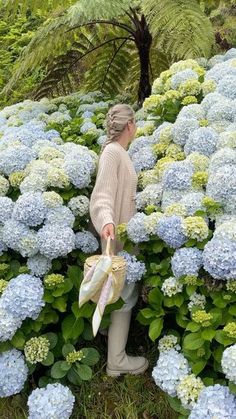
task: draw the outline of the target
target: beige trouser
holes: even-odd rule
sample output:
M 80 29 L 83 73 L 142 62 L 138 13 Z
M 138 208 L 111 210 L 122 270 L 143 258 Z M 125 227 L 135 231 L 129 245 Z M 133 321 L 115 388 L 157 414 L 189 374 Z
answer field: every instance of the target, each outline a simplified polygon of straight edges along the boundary
M 134 307 L 137 302 L 138 298 L 138 284 L 136 283 L 129 284 L 125 282 L 121 293 L 121 297 L 124 302 L 124 304 L 119 310 L 115 310 L 115 311 L 120 312 L 125 312 L 130 310 Z M 117 254 L 120 251 L 122 251 L 123 247 L 122 243 L 116 240 L 115 241 L 111 241 L 111 249 L 113 254 Z M 107 241 L 103 239 L 101 240 L 102 252 L 105 252 L 107 242 L 105 242 Z

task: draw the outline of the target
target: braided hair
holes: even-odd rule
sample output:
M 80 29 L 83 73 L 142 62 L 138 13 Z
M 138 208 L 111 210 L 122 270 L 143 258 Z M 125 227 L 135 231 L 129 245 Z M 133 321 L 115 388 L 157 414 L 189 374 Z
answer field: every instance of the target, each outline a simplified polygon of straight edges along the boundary
M 125 128 L 127 123 L 134 120 L 135 115 L 133 110 L 129 105 L 125 104 L 117 104 L 110 109 L 107 114 L 106 120 L 107 132 L 107 138 L 104 144 L 103 143 L 102 152 L 106 146 L 110 143 L 117 141 Z

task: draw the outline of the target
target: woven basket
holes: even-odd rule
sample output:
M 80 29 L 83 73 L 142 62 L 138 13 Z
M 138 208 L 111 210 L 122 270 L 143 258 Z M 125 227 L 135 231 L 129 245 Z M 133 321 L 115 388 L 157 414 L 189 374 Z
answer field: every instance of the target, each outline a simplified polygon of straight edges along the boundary
M 107 242 L 106 254 L 112 256 L 112 266 L 113 280 L 114 278 L 113 285 L 113 294 L 108 303 L 109 304 L 116 302 L 119 298 L 124 285 L 125 280 L 126 268 L 126 263 L 125 259 L 121 256 L 110 255 L 110 238 Z M 88 257 L 85 262 L 84 267 L 84 277 L 88 270 L 97 262 L 101 255 L 93 255 L 95 256 Z M 90 299 L 96 303 L 98 302 L 101 290 L 100 290 Z

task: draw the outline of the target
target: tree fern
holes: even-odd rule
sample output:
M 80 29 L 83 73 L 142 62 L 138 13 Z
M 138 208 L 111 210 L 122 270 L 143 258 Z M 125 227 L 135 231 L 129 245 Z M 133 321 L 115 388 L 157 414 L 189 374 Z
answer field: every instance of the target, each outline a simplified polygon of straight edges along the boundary
M 149 23 L 151 31 L 154 37 L 158 36 L 160 47 L 165 48 L 165 52 L 175 58 L 185 58 L 202 56 L 209 56 L 214 39 L 212 26 L 209 20 L 202 11 L 196 0 L 158 0 L 143 0 L 143 9 Z

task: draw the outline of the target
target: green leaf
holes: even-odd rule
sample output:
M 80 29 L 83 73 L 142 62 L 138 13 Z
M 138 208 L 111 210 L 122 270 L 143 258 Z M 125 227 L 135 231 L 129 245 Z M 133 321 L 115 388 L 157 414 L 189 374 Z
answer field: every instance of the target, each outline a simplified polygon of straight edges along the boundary
M 57 297 L 62 296 L 62 295 L 67 293 L 73 288 L 73 284 L 71 280 L 68 278 L 66 278 L 64 282 L 65 283 L 60 284 L 56 289 L 52 291 L 52 295 L 55 297 Z
M 162 303 L 163 299 L 163 295 L 159 288 L 153 288 L 155 289 L 151 290 L 148 296 L 148 301 L 151 306 L 155 309 L 160 307 Z
M 204 341 L 201 337 L 201 333 L 199 332 L 197 333 L 190 333 L 184 337 L 183 342 L 183 348 L 185 348 L 187 350 L 195 350 L 203 346 L 204 342 Z
M 63 337 L 66 342 L 70 339 L 76 339 L 82 334 L 84 326 L 84 320 L 81 318 L 76 319 L 74 315 L 72 314 L 71 314 L 65 318 L 62 323 L 62 333 Z
M 214 299 L 213 302 L 215 306 L 221 308 L 225 308 L 227 306 L 228 302 L 224 300 L 221 294 L 217 295 Z
M 196 332 L 200 329 L 200 325 L 196 323 L 191 321 L 191 322 L 188 323 L 186 327 L 186 329 L 187 331 Z
M 57 337 L 56 333 L 48 332 L 48 333 L 41 335 L 47 338 L 49 340 L 50 344 L 50 350 L 54 348 L 56 345 L 58 341 L 58 337 Z
M 84 304 L 81 308 L 79 308 L 78 303 L 79 302 L 74 302 L 72 305 L 72 311 L 74 314 L 76 318 L 82 317 L 87 318 L 91 318 L 92 315 L 94 310 L 94 303 L 93 305 L 89 303 L 88 302 Z
M 94 348 L 82 348 L 83 354 L 84 354 L 84 358 L 80 361 L 83 363 L 91 366 L 96 364 L 99 360 L 100 356 L 98 351 Z
M 72 344 L 68 343 L 64 345 L 63 345 L 62 349 L 62 353 L 65 358 L 66 358 L 67 355 L 72 352 L 75 351 L 75 347 Z
M 228 312 L 230 314 L 233 316 L 236 316 L 236 304 L 233 304 L 233 305 L 229 307 Z
M 40 362 L 43 364 L 41 365 L 48 366 L 49 366 L 53 364 L 54 362 L 54 357 L 53 353 L 49 351 L 47 357 L 44 361 Z
M 76 367 L 73 366 L 68 372 L 67 375 L 68 380 L 73 384 L 77 386 L 82 384 L 82 381 L 77 371 L 76 372 Z
M 159 318 L 152 321 L 149 327 L 149 336 L 152 341 L 154 341 L 160 336 L 163 326 L 163 319 L 162 319 Z
M 61 296 L 61 297 L 56 298 L 52 304 L 52 307 L 56 309 L 61 312 L 65 312 L 67 307 L 67 296 L 65 297 Z
M 216 331 L 210 328 L 206 328 L 206 329 L 202 331 L 201 336 L 204 340 L 211 341 L 212 341 L 212 340 L 214 337 L 216 333 Z
M 24 349 L 25 339 L 26 341 L 24 334 L 21 330 L 18 330 L 15 334 L 11 340 L 11 344 L 16 348 L 21 350 Z
M 149 308 L 145 308 L 141 310 L 141 313 L 144 318 L 149 319 L 155 317 L 156 313 L 155 311 Z
M 185 328 L 186 328 L 186 327 L 189 322 L 189 321 L 188 317 L 187 317 L 180 312 L 179 311 L 176 315 L 176 322 L 180 327 Z
M 92 377 L 92 370 L 88 365 L 76 363 L 76 369 L 81 379 L 84 381 L 90 380 Z
M 230 344 L 234 343 L 234 339 L 228 338 L 226 334 L 223 330 L 217 330 L 215 336 L 215 340 L 221 344 L 225 346 L 232 345 Z
M 58 361 L 52 366 L 51 371 L 51 377 L 57 379 L 63 378 L 67 373 L 67 371 L 62 369 L 62 365 L 60 364 L 64 361 Z
M 50 304 L 54 301 L 54 298 L 50 290 L 46 289 L 44 291 L 44 298 L 43 296 L 44 301 Z
M 236 384 L 232 383 L 234 382 L 229 382 L 229 389 L 232 394 L 236 395 Z
M 76 265 L 73 265 L 68 267 L 67 274 L 70 279 L 75 287 L 79 290 L 81 282 L 82 282 L 83 274 L 83 273 L 80 267 Z
M 54 381 L 51 377 L 45 376 L 43 376 L 39 378 L 38 385 L 41 388 L 45 388 L 49 383 L 53 383 Z
M 196 375 L 198 375 L 205 367 L 207 363 L 207 360 L 200 360 L 195 363 L 191 363 L 192 372 Z
M 184 300 L 184 296 L 181 294 L 177 294 L 173 296 L 173 301 L 175 306 L 179 307 L 183 304 Z
M 61 361 L 61 367 L 60 368 L 64 371 L 69 371 L 70 367 L 71 369 L 71 364 L 66 361 Z

